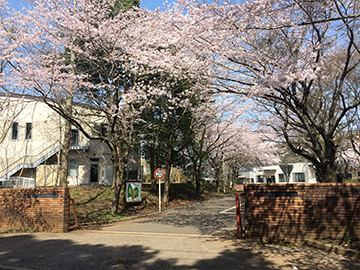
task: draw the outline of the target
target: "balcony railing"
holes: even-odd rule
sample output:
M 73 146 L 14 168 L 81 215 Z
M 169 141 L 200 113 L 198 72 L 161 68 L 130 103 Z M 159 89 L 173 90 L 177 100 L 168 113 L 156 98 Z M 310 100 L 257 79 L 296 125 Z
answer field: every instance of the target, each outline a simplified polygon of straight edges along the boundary
M 70 148 L 70 150 L 75 150 L 88 151 L 90 149 L 90 145 L 71 145 Z
M 19 177 L 13 177 L 9 179 L 8 180 L 0 181 L 0 188 L 34 188 L 35 186 L 35 179 L 31 178 Z

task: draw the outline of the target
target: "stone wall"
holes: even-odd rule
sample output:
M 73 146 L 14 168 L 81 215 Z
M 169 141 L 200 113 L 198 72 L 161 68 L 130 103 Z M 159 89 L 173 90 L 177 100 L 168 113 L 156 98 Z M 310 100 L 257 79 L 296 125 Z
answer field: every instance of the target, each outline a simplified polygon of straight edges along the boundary
M 69 192 L 69 188 L 56 188 L 41 188 L 19 189 L 0 189 L 0 229 L 28 228 L 34 231 L 61 232 L 67 232 L 69 227 L 70 196 Z
M 244 186 L 245 206 L 245 230 L 246 239 L 252 241 L 276 241 L 297 242 L 302 241 L 306 238 L 315 239 L 343 239 L 345 234 L 353 238 L 360 239 L 360 184 L 356 183 L 348 184 L 341 184 L 330 183 L 326 184 L 248 184 Z

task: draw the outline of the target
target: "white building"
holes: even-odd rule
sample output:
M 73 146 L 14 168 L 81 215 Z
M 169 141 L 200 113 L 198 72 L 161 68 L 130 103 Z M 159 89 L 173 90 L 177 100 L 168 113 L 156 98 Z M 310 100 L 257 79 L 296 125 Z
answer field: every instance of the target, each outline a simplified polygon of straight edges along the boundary
M 10 107 L 7 111 L 7 115 L 3 115 L 0 119 L 0 187 L 4 185 L 4 181 L 19 178 L 35 182 L 36 186 L 54 186 L 59 184 L 59 155 L 64 135 L 63 132 L 64 120 L 45 104 L 41 99 L 31 96 L 12 95 L 10 102 L 17 105 Z M 113 165 L 111 159 L 111 152 L 107 144 L 99 140 L 91 140 L 82 135 L 76 128 L 72 128 L 71 133 L 71 145 L 70 150 L 68 184 L 73 185 L 106 184 L 111 184 L 113 180 Z M 138 157 L 137 153 L 132 155 L 133 164 L 128 164 L 128 170 L 124 176 L 125 178 L 137 180 L 139 174 L 137 161 Z M 5 97 L 0 95 L 0 100 Z
M 312 165 L 304 162 L 305 163 L 293 163 L 281 165 L 275 165 L 253 168 L 249 171 L 244 172 L 240 173 L 239 180 L 239 184 L 252 183 L 256 184 L 273 183 L 316 183 L 316 176 L 315 171 Z

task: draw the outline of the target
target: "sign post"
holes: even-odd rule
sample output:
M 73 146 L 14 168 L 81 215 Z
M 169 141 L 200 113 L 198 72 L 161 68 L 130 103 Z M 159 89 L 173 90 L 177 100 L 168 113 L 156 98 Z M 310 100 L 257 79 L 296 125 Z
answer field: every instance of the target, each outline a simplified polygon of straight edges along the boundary
M 293 165 L 283 164 L 281 165 L 280 166 L 281 170 L 283 171 L 286 179 L 285 179 L 288 184 L 289 182 L 289 177 L 292 171 L 293 167 Z
M 159 180 L 159 212 L 161 212 L 161 180 L 165 175 L 165 174 L 164 170 L 163 170 L 159 168 L 155 170 L 154 174 L 155 178 Z

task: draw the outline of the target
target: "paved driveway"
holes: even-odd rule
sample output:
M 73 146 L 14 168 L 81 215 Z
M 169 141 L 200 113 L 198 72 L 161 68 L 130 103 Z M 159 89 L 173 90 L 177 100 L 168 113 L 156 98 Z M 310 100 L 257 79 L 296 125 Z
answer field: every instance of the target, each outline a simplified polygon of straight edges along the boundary
M 135 220 L 126 222 L 121 222 L 115 225 L 106 226 L 101 229 L 104 231 L 131 232 L 169 234 L 177 234 L 208 235 L 212 235 L 223 232 L 230 231 L 234 232 L 236 228 L 236 222 L 235 201 L 234 196 L 230 196 L 224 198 L 200 203 L 196 203 L 189 206 L 181 207 L 177 209 L 163 212 L 158 217 Z
M 141 269 L 223 269 L 258 270 L 281 269 L 287 270 L 294 269 L 332 269 L 355 270 L 360 269 L 360 263 L 334 254 L 328 254 L 311 248 L 301 247 L 288 247 L 250 243 L 235 238 L 235 224 L 233 209 L 228 209 L 234 206 L 234 198 L 225 198 L 220 200 L 199 204 L 165 213 L 158 217 L 124 222 L 110 226 L 103 227 L 98 230 L 82 230 L 61 234 L 40 233 L 30 234 L 8 234 L 0 235 L 0 269 L 37 269 L 41 270 L 64 269 Z

